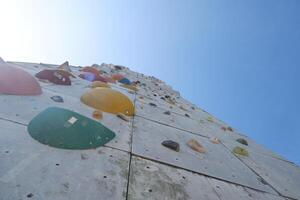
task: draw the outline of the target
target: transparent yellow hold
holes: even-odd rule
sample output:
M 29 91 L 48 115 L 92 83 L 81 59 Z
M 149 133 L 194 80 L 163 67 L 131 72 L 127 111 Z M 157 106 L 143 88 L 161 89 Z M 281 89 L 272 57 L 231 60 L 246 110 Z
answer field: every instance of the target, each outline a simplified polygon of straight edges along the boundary
M 233 153 L 238 155 L 247 156 L 249 155 L 248 151 L 245 149 L 238 146 L 237 146 L 233 149 Z
M 138 90 L 134 85 L 128 85 L 122 84 L 121 86 L 128 89 L 135 91 L 139 91 Z
M 106 88 L 110 88 L 110 86 L 106 83 L 99 81 L 94 81 L 93 83 L 92 81 L 91 87 L 93 88 L 102 87 Z
M 132 103 L 128 97 L 121 93 L 115 90 L 108 88 L 97 87 L 87 92 L 81 96 L 81 101 L 87 105 L 96 109 L 101 110 L 105 112 L 116 114 L 121 113 L 125 115 L 130 116 L 134 115 L 134 107 Z

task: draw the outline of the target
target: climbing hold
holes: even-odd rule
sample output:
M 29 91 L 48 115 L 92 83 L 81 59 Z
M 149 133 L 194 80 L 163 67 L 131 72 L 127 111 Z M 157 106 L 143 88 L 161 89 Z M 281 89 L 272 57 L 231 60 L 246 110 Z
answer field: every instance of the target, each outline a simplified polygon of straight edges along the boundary
M 131 85 L 131 81 L 130 80 L 126 78 L 123 78 L 117 81 L 119 82 L 126 85 Z
M 128 122 L 129 120 L 124 114 L 120 113 L 118 113 L 117 116 L 118 117 L 123 120 Z
M 185 114 L 186 117 L 191 117 L 187 114 Z
M 91 90 L 87 92 L 81 96 L 81 101 L 87 105 L 96 109 L 102 110 L 102 111 L 115 114 L 122 113 L 128 116 L 132 116 L 134 113 L 134 107 L 132 103 L 128 97 L 121 93 L 115 90 L 108 88 L 102 88 L 98 87 Z
M 161 144 L 166 147 L 175 151 L 179 152 L 180 148 L 180 145 L 178 143 L 171 140 L 166 140 L 161 143 Z
M 101 111 L 97 110 L 96 109 L 93 113 L 93 118 L 98 119 L 98 120 L 103 118 L 103 115 Z
M 45 144 L 54 147 L 66 149 L 87 149 L 96 148 L 105 144 L 111 140 L 115 137 L 115 133 L 98 122 L 83 116 L 75 112 L 69 110 L 56 107 L 50 107 L 39 114 L 31 120 L 27 128 L 29 133 L 31 137 L 43 144 Z
M 150 102 L 149 105 L 154 107 L 158 106 L 155 104 Z
M 121 70 L 125 67 L 119 65 L 114 65 L 115 70 Z
M 96 81 L 106 82 L 104 83 L 108 82 L 107 78 L 104 78 L 106 77 L 99 75 L 101 74 L 96 74 L 89 72 L 84 72 L 78 76 L 81 78 L 89 81 L 91 82 Z
M 172 113 L 169 111 L 165 111 L 164 114 L 169 115 Z
M 207 119 L 207 121 L 212 122 L 214 122 L 212 117 L 209 116 Z
M 60 96 L 52 96 L 51 98 L 53 101 L 61 103 L 64 102 L 63 98 Z
M 112 74 L 111 77 L 113 80 L 120 80 L 124 78 L 124 76 L 120 74 Z
M 185 111 L 189 111 L 181 105 L 179 108 Z
M 233 153 L 238 155 L 247 156 L 249 155 L 248 151 L 245 149 L 241 147 L 237 146 L 233 149 Z
M 190 148 L 200 153 L 205 153 L 205 150 L 203 146 L 196 140 L 194 139 L 192 139 L 188 141 L 187 144 Z
M 225 131 L 228 129 L 225 127 L 221 127 L 222 130 Z
M 80 69 L 80 71 L 85 72 L 91 73 L 97 76 L 98 75 L 100 75 L 100 71 L 93 67 L 86 66 L 88 67 L 82 67 L 84 68 Z
M 120 86 L 134 91 L 138 91 L 138 89 L 133 85 L 129 85 L 123 84 Z
M 99 87 L 110 88 L 110 87 L 107 83 L 100 81 L 94 81 L 91 83 L 91 87 L 94 88 Z
M 42 94 L 42 91 L 40 86 L 38 82 L 35 78 L 25 71 L 19 68 L 18 68 L 6 63 L 2 60 L 3 61 L 0 65 L 0 93 L 12 95 L 38 95 Z
M 220 140 L 216 137 L 214 137 L 209 140 L 214 144 L 219 144 L 220 142 Z
M 58 67 L 57 69 L 69 72 L 73 72 L 72 71 L 69 65 L 68 61 L 65 62 Z
M 240 138 L 236 139 L 236 141 L 244 145 L 248 146 L 248 142 L 244 139 L 243 138 Z
M 43 70 L 36 74 L 35 76 L 40 79 L 49 81 L 56 84 L 61 85 L 71 85 L 71 81 L 68 75 L 61 70 L 49 70 L 45 69 L 47 70 Z
M 233 130 L 230 126 L 226 128 L 228 129 L 227 130 L 231 131 L 232 133 L 233 131 Z

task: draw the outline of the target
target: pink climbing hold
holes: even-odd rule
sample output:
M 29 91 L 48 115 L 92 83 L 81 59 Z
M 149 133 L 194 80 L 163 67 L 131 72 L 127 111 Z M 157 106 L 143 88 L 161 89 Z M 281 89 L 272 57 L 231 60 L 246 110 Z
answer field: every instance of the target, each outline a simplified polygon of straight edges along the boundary
M 38 95 L 42 94 L 42 91 L 40 86 L 37 80 L 27 72 L 19 68 L 15 67 L 11 64 L 5 63 L 1 58 L 0 67 L 0 93 L 12 95 Z

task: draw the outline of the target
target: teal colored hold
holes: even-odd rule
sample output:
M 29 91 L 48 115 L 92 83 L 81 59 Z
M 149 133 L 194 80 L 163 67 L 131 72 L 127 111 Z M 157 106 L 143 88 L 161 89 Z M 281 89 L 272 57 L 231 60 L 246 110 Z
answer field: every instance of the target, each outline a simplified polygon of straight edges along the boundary
M 69 110 L 56 107 L 50 107 L 39 114 L 34 118 L 30 122 L 27 129 L 31 137 L 43 144 L 58 148 L 69 149 L 89 149 L 96 148 L 102 146 L 111 140 L 115 137 L 115 133 L 101 124 L 101 123 L 95 121 L 75 112 Z

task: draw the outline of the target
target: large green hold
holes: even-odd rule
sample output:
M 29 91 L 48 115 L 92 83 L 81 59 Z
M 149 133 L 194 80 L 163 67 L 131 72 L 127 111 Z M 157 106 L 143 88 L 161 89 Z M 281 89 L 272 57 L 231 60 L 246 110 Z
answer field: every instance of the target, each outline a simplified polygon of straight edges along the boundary
M 54 147 L 66 149 L 87 149 L 96 148 L 105 144 L 111 140 L 115 137 L 115 133 L 109 129 L 104 126 L 100 123 L 83 116 L 75 112 L 69 110 L 56 107 L 50 107 L 39 114 L 33 119 L 31 121 L 28 126 L 28 131 L 31 136 L 38 141 L 44 144 Z

